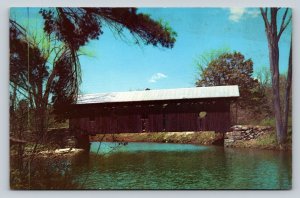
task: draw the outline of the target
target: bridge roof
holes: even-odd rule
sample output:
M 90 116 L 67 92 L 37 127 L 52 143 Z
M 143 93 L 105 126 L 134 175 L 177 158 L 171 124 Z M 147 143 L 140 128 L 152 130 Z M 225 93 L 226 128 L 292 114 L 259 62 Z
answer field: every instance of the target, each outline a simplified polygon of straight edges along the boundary
M 191 99 L 219 98 L 232 98 L 240 96 L 239 89 L 237 85 L 231 85 L 227 86 L 221 86 L 205 87 L 183 88 L 171 89 L 149 90 L 137 91 L 119 92 L 103 93 L 91 94 L 79 95 L 78 98 L 77 104 L 87 104 L 108 103 L 131 102 L 154 101 L 178 100 Z

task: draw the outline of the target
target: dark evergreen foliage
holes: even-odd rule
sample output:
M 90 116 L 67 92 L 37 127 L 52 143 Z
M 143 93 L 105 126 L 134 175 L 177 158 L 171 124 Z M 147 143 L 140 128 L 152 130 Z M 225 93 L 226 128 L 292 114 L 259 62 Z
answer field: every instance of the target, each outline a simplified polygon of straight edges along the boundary
M 163 47 L 171 48 L 174 46 L 176 33 L 169 27 L 153 20 L 147 14 L 138 13 L 136 8 L 55 8 L 51 9 L 41 9 L 40 13 L 41 13 L 45 21 L 44 30 L 49 34 L 55 34 L 57 39 L 72 46 L 73 50 L 78 50 L 80 46 L 84 45 L 90 40 L 99 38 L 103 32 L 103 23 L 114 29 L 118 34 L 122 34 L 125 29 L 129 30 L 136 40 L 137 43 L 150 44 L 156 46 L 160 45 Z

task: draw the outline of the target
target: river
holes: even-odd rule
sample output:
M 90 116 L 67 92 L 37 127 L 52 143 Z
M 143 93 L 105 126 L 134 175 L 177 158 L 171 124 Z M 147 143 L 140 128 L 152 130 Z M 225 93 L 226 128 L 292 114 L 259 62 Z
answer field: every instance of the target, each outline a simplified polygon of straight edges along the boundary
M 145 143 L 129 143 L 126 145 L 120 145 L 117 143 L 101 142 L 92 142 L 90 152 L 83 153 L 72 157 L 65 157 L 45 158 L 37 160 L 30 166 L 31 174 L 21 188 L 28 189 L 291 189 L 292 185 L 292 157 L 291 152 L 264 150 L 228 148 L 224 148 L 219 146 L 203 146 L 187 144 Z
M 233 149 L 214 146 L 203 146 L 184 144 L 137 143 L 130 143 L 124 146 L 113 143 L 105 143 L 93 142 L 91 145 L 91 150 L 89 154 L 72 165 L 72 182 L 78 185 L 78 188 L 87 189 L 290 189 L 292 185 L 292 159 L 291 152 L 247 149 Z

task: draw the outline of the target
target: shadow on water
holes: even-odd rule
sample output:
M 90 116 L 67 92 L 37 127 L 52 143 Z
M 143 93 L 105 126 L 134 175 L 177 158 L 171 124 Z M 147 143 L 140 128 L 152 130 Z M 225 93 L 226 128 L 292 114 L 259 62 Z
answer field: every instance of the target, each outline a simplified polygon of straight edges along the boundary
M 108 155 L 103 156 L 103 153 L 97 156 L 92 148 L 88 167 L 82 169 L 77 173 L 81 176 L 76 177 L 76 182 L 82 183 L 82 176 L 88 173 L 89 177 L 84 183 L 83 188 L 92 189 L 291 189 L 291 153 L 265 150 L 237 149 L 225 149 L 222 147 L 173 144 L 137 143 L 129 143 L 129 145 L 115 150 Z M 107 143 L 108 148 L 102 150 L 108 152 L 113 143 Z
M 28 164 L 28 159 L 24 160 L 24 167 L 22 171 L 14 167 L 15 161 L 14 157 L 11 157 L 10 181 L 10 185 L 12 189 L 50 189 L 79 189 L 80 185 L 74 182 L 74 171 L 73 173 L 74 166 L 84 166 L 87 164 L 90 157 L 88 152 L 84 153 L 81 153 L 75 156 L 53 156 L 43 157 L 37 156 Z
M 292 179 L 291 156 L 290 152 L 269 151 L 265 150 L 235 149 L 224 149 L 223 147 L 174 144 L 140 143 L 130 143 L 125 146 L 120 146 L 114 143 L 102 143 L 98 153 L 99 143 L 92 143 L 90 153 L 82 154 L 70 159 L 58 159 L 58 161 L 45 161 L 37 165 L 34 169 L 39 169 L 42 174 L 37 174 L 33 176 L 35 186 L 32 182 L 32 188 L 39 189 L 290 189 Z

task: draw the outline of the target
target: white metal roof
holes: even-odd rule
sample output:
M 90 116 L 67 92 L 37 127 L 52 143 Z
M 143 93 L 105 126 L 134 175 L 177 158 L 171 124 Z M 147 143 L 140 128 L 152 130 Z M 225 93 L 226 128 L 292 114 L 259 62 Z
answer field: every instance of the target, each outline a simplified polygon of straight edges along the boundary
M 92 94 L 79 95 L 78 98 L 77 104 L 82 104 L 105 103 L 128 102 L 150 101 L 169 100 L 191 99 L 214 98 L 239 97 L 239 89 L 237 85 L 231 85 L 229 86 L 224 86 L 204 87 L 184 88 L 172 89 L 150 90 L 137 91 L 119 92 L 104 93 Z

